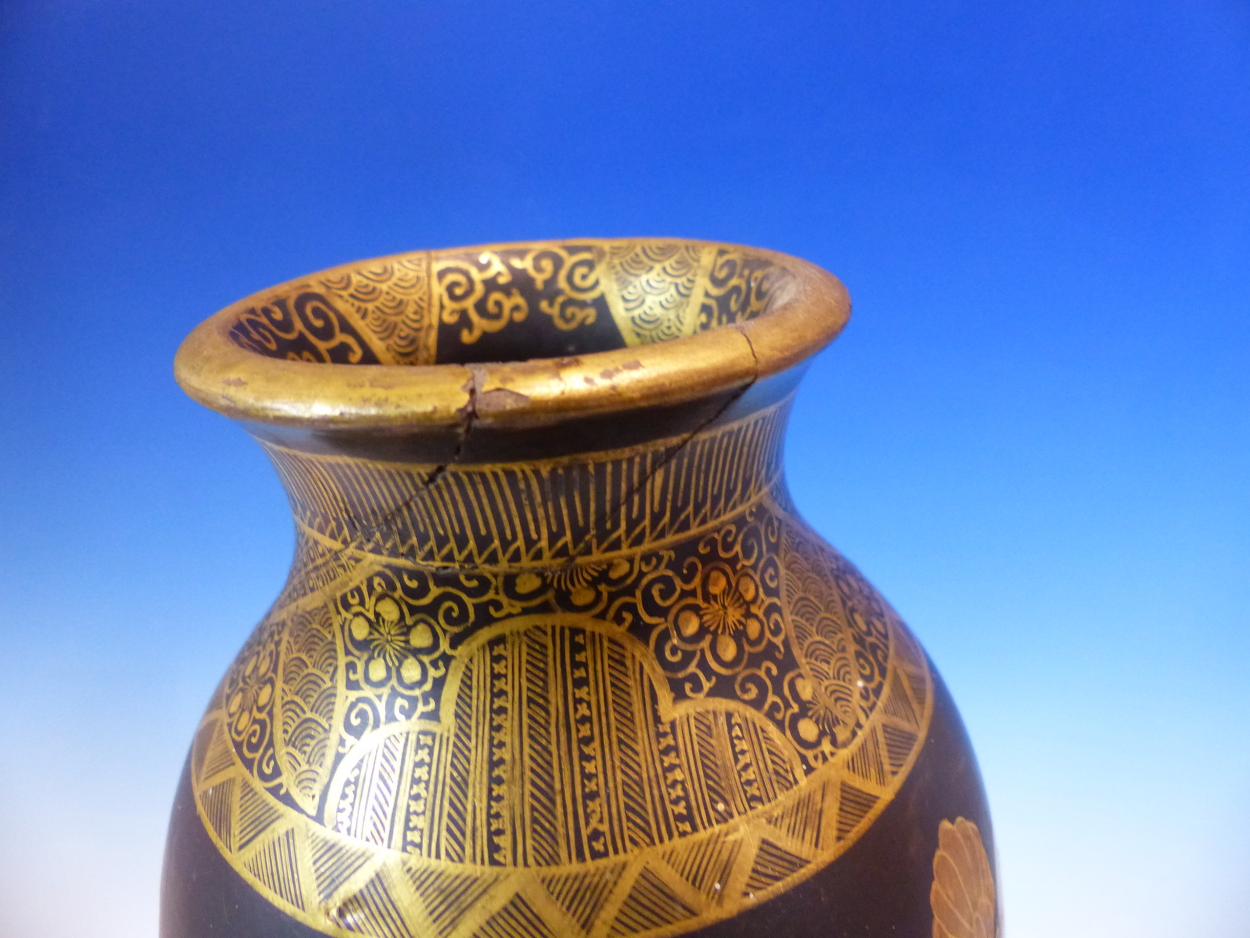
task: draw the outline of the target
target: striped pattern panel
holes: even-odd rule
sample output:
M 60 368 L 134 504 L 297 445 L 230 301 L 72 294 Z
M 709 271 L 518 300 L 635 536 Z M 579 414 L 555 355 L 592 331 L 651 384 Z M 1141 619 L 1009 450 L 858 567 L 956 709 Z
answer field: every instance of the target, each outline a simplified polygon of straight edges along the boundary
M 443 732 L 416 730 L 395 734 L 360 754 L 333 814 L 339 832 L 429 858 L 488 867 L 553 867 L 609 859 L 715 827 L 775 800 L 799 784 L 802 776 L 795 756 L 777 730 L 761 717 L 720 709 L 712 702 L 668 721 L 662 717 L 654 677 L 644 663 L 645 651 L 625 640 L 581 628 L 535 625 L 493 637 L 470 655 L 454 689 L 450 726 Z M 421 778 L 403 803 L 397 797 L 397 778 Z
M 868 827 L 901 785 L 929 728 L 933 689 L 921 650 L 902 628 L 893 629 L 893 654 L 882 708 L 849 749 L 801 782 L 797 758 L 769 723 L 722 700 L 683 703 L 671 715 L 657 697 L 658 677 L 642 646 L 603 625 L 571 625 L 528 616 L 525 622 L 485 633 L 448 678 L 455 711 L 441 725 L 423 720 L 372 735 L 349 751 L 328 791 L 323 823 L 282 804 L 260 788 L 243 763 L 219 755 L 230 743 L 220 710 L 209 714 L 192 750 L 193 784 L 201 819 L 231 866 L 271 902 L 323 932 L 365 938 L 420 938 L 669 936 L 725 918 L 776 895 L 845 851 Z M 753 811 L 754 797 L 770 806 Z
M 640 548 L 710 526 L 762 496 L 779 472 L 788 400 L 744 419 L 686 441 L 670 439 L 640 450 L 573 460 L 450 467 L 427 486 L 436 469 L 431 466 L 367 462 L 339 457 L 303 453 L 263 443 L 283 480 L 300 526 L 338 544 L 425 564 L 465 564 L 491 566 L 543 563 Z

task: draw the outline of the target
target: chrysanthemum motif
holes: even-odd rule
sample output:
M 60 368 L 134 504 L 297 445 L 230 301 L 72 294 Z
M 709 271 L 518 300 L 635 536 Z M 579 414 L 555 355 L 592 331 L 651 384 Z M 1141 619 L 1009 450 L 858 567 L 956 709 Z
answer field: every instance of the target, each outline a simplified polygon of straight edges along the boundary
M 703 582 L 703 595 L 695 607 L 688 607 L 679 612 L 676 619 L 677 630 L 683 639 L 691 639 L 702 629 L 715 635 L 712 646 L 717 658 L 724 662 L 732 661 L 739 653 L 740 641 L 752 645 L 758 641 L 764 630 L 761 589 L 755 575 L 749 570 L 735 572 L 715 565 L 707 573 Z
M 933 938 L 997 938 L 995 889 L 993 875 L 979 829 L 975 823 L 959 816 L 954 823 L 944 820 L 939 824 L 939 846 L 933 861 L 934 878 L 930 894 L 931 907 L 933 914 Z
M 415 683 L 421 676 L 423 668 L 421 663 L 412 653 L 429 651 L 436 644 L 436 635 L 431 623 L 421 617 L 411 624 L 405 621 L 402 608 L 393 597 L 382 595 L 374 604 L 372 618 L 360 613 L 352 617 L 349 627 L 352 640 L 368 648 L 369 659 L 364 671 L 370 683 L 378 684 L 387 679 L 389 674 L 395 674 L 406 683 Z

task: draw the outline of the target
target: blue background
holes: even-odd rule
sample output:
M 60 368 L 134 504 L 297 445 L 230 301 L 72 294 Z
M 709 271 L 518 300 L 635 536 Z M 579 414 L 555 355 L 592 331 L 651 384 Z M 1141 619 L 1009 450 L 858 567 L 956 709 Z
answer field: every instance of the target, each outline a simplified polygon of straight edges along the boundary
M 1250 576 L 1250 9 L 1243 2 L 1104 0 L 1024 2 L 360 2 L 9 0 L 0 7 L 0 936 L 153 936 L 166 814 L 187 743 L 212 687 L 283 581 L 293 533 L 277 478 L 242 430 L 184 398 L 170 376 L 173 350 L 197 321 L 248 292 L 332 264 L 401 250 L 539 237 L 646 234 L 691 236 L 769 246 L 816 261 L 848 283 L 857 313 L 843 337 L 816 360 L 797 404 L 787 449 L 794 496 L 811 521 L 862 568 L 917 630 L 953 689 L 976 746 L 994 810 L 1009 931 L 1014 936 L 1244 936 L 1250 932 Z

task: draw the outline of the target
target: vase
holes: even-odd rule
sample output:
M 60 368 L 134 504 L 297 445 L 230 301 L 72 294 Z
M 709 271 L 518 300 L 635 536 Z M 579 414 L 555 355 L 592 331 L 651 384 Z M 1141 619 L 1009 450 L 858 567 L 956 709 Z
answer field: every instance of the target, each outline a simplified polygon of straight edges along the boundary
M 847 292 L 828 272 L 784 254 L 724 244 L 652 239 L 537 242 L 411 253 L 333 268 L 254 295 L 204 321 L 178 350 L 176 377 L 194 399 L 242 423 L 277 467 L 295 518 L 296 554 L 286 585 L 215 691 L 193 741 L 174 804 L 163 874 L 161 934 L 167 938 L 436 938 L 832 936 L 991 938 L 1000 928 L 990 821 L 972 750 L 947 691 L 915 638 L 866 580 L 799 517 L 786 490 L 781 453 L 791 399 L 810 358 L 836 337 L 850 315 Z

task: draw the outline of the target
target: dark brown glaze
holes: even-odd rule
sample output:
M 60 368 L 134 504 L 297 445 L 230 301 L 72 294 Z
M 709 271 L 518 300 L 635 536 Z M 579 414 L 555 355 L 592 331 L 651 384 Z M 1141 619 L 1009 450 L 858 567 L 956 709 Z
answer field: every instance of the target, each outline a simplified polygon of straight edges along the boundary
M 757 938 L 761 935 L 839 938 L 931 938 L 933 917 L 929 898 L 940 823 L 962 817 L 978 824 L 993 869 L 997 867 L 986 798 L 969 740 L 945 685 L 935 673 L 935 711 L 926 743 L 906 784 L 865 835 L 838 860 L 795 888 L 735 917 L 690 933 L 690 938 Z M 288 916 L 260 897 L 223 859 L 204 831 L 192 798 L 188 773 L 184 768 L 173 808 L 162 888 L 162 938 L 219 938 L 224 935 L 254 938 L 320 938 L 320 933 Z
M 990 824 L 970 747 L 945 689 L 909 630 L 855 568 L 801 521 L 786 491 L 782 462 L 786 418 L 807 358 L 834 336 L 847 316 L 845 293 L 829 275 L 784 255 L 700 242 L 587 240 L 426 252 L 346 266 L 284 285 L 228 308 L 195 332 L 179 355 L 179 378 L 198 399 L 243 421 L 272 459 L 289 496 L 297 530 L 297 553 L 285 589 L 229 668 L 198 729 L 174 808 L 162 890 L 164 937 L 327 935 L 378 938 L 666 938 L 679 935 L 932 935 L 936 938 L 992 938 L 999 928 Z

